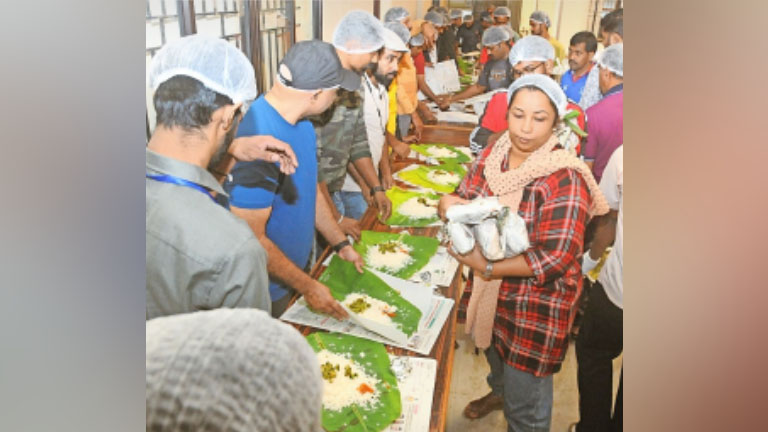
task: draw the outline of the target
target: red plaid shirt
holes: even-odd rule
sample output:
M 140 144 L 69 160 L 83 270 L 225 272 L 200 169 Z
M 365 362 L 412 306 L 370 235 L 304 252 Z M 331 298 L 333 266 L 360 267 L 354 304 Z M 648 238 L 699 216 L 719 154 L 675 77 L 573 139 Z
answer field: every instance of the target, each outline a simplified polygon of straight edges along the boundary
M 501 283 L 493 332 L 493 344 L 508 365 L 538 376 L 545 376 L 558 372 L 567 350 L 570 330 L 577 311 L 577 302 L 582 290 L 580 260 L 590 201 L 589 188 L 580 174 L 570 169 L 562 169 L 546 177 L 539 178 L 526 185 L 518 211 L 526 223 L 531 246 L 523 256 L 535 275 L 531 277 L 505 277 Z M 484 176 L 485 161 L 494 146 L 490 145 L 481 153 L 455 192 L 460 198 L 469 199 L 493 195 Z M 466 309 L 472 287 L 471 274 L 459 306 L 459 316 L 463 321 L 466 317 Z M 502 170 L 508 170 L 508 159 L 504 158 Z

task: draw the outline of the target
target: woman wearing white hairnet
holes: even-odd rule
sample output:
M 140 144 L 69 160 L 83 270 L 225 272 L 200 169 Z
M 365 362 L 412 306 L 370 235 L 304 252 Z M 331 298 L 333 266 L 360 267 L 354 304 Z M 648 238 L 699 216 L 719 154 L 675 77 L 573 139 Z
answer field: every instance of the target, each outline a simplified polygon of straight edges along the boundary
M 553 131 L 566 111 L 566 96 L 556 82 L 542 74 L 520 77 L 509 89 L 508 131 L 481 153 L 455 193 L 442 198 L 439 205 L 441 217 L 451 205 L 487 196 L 497 196 L 502 203 L 517 211 L 525 222 L 531 247 L 519 255 L 493 262 L 486 260 L 477 246 L 464 256 L 453 255 L 463 264 L 471 268 L 472 273 L 460 305 L 459 317 L 466 320 L 466 328 L 479 348 L 484 348 L 491 370 L 487 380 L 492 392 L 468 404 L 464 412 L 468 418 L 480 418 L 493 410 L 503 408 L 509 431 L 549 431 L 552 403 L 552 375 L 559 371 L 568 346 L 568 340 L 582 289 L 580 266 L 585 228 L 590 216 L 607 213 L 608 207 L 588 167 L 560 145 Z

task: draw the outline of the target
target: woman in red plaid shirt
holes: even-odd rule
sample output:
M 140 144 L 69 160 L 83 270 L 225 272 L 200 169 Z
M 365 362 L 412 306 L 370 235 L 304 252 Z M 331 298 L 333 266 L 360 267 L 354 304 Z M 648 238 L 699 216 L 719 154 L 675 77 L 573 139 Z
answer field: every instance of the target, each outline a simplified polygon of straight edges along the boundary
M 553 384 L 552 375 L 559 370 L 568 346 L 570 332 L 582 287 L 580 260 L 582 254 L 584 231 L 590 216 L 607 212 L 608 207 L 588 167 L 560 146 L 552 131 L 566 111 L 567 98 L 557 83 L 545 75 L 527 75 L 515 81 L 509 89 L 508 131 L 481 153 L 454 194 L 445 196 L 440 200 L 439 211 L 442 217 L 451 205 L 487 196 L 498 196 L 502 203 L 518 210 L 525 222 L 531 246 L 523 254 L 493 262 L 488 261 L 477 246 L 467 254 L 453 256 L 472 270 L 459 310 L 460 319 L 465 319 L 477 346 L 484 349 L 492 372 L 487 377 L 492 392 L 466 406 L 465 416 L 478 419 L 494 409 L 503 408 L 509 431 L 549 431 L 551 416 Z

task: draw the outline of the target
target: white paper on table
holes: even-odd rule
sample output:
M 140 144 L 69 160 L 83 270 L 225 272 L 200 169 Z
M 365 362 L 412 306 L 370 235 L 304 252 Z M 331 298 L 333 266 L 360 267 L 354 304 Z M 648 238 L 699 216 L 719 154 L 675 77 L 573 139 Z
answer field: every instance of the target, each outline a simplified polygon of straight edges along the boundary
M 460 84 L 458 72 L 456 64 L 453 60 L 445 60 L 434 65 L 434 67 L 425 67 L 425 79 L 426 83 L 430 88 L 434 94 L 438 95 L 458 91 L 460 90 Z
M 402 411 L 400 417 L 387 427 L 382 432 L 420 432 L 429 430 L 437 369 L 437 363 L 435 359 L 401 356 L 389 356 L 396 361 L 407 362 L 410 370 L 402 379 L 398 376 L 398 388 L 400 392 Z
M 450 285 L 459 266 L 459 262 L 448 253 L 446 247 L 439 246 L 436 254 L 432 256 L 429 262 L 419 271 L 409 279 L 413 281 L 422 281 L 440 286 L 448 286 Z
M 472 106 L 475 114 L 477 115 L 481 115 L 484 113 L 486 105 L 495 94 L 501 92 L 505 92 L 508 90 L 505 88 L 501 88 L 495 90 L 478 95 L 467 99 L 463 101 L 466 106 Z
M 280 320 L 359 337 L 408 350 L 424 355 L 429 355 L 454 305 L 454 300 L 433 294 L 430 307 L 427 313 L 422 315 L 417 331 L 413 334 L 406 344 L 399 344 L 364 328 L 349 320 L 339 321 L 327 315 L 317 314 L 311 311 L 302 297 L 283 313 Z
M 467 113 L 463 112 L 447 111 L 442 111 L 437 113 L 437 120 L 439 121 L 451 123 L 471 123 L 476 124 L 479 120 L 479 116 L 476 114 Z

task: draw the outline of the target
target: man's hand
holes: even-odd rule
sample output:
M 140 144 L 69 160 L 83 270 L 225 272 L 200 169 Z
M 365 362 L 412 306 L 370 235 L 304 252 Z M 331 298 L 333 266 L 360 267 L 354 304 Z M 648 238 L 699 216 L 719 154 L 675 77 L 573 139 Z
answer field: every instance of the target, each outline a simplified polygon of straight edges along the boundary
M 468 203 L 469 201 L 454 195 L 446 194 L 441 197 L 438 203 L 438 207 L 437 209 L 438 215 L 444 222 L 446 219 L 446 213 L 447 209 L 456 204 L 461 204 Z
M 339 257 L 345 260 L 354 264 L 358 272 L 362 274 L 363 270 L 364 263 L 362 258 L 356 250 L 351 246 L 344 246 L 338 253 Z
M 396 139 L 392 139 L 391 142 L 394 153 L 401 158 L 407 158 L 411 151 L 410 146 L 404 142 Z
M 424 119 L 424 123 L 429 124 L 437 124 L 438 121 L 436 116 L 429 110 L 424 110 L 423 113 Z
M 280 171 L 287 175 L 293 174 L 298 166 L 298 161 L 290 145 L 271 136 L 264 135 L 241 137 L 234 139 L 228 152 L 239 161 L 244 161 L 263 160 L 269 162 L 275 162 L 279 163 Z
M 361 229 L 359 221 L 355 219 L 347 217 L 343 217 L 339 225 L 341 229 L 345 234 L 354 237 L 355 241 L 359 241 L 361 233 Z
M 382 173 L 381 177 L 381 181 L 382 187 L 383 187 L 387 190 L 392 188 L 394 185 L 394 179 L 391 173 Z
M 321 283 L 313 280 L 314 286 L 303 295 L 311 309 L 331 316 L 338 320 L 343 320 L 348 318 L 348 314 L 332 296 L 329 289 Z
M 384 221 L 388 219 L 391 213 L 391 202 L 383 191 L 377 191 L 374 195 L 374 199 L 376 206 L 379 211 L 379 216 L 381 221 Z

